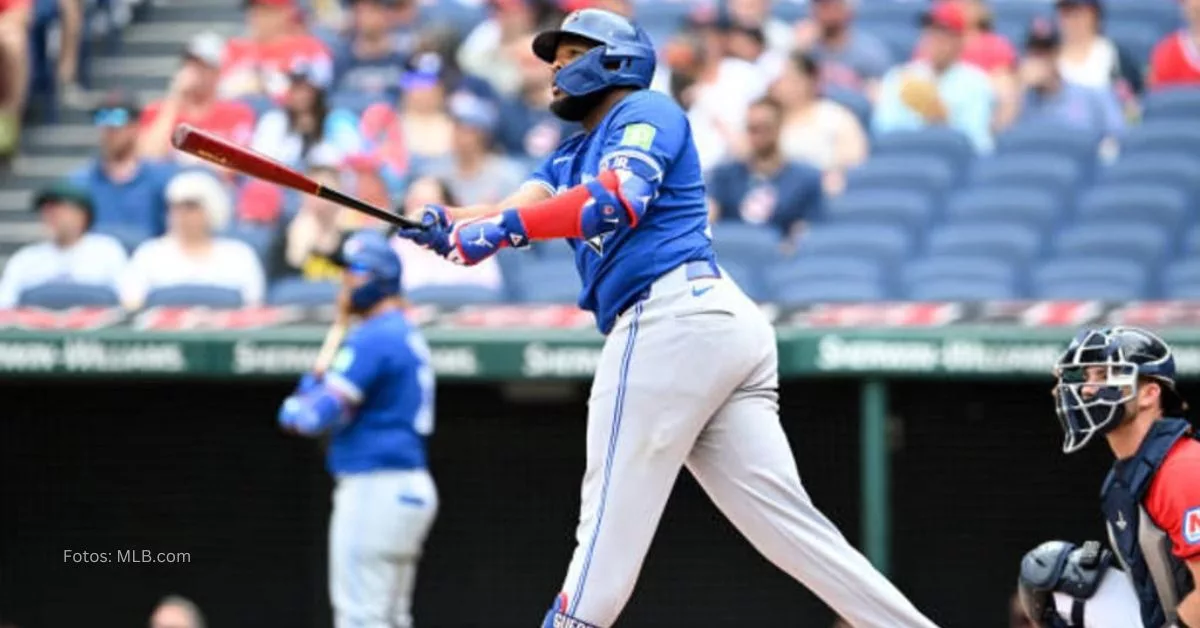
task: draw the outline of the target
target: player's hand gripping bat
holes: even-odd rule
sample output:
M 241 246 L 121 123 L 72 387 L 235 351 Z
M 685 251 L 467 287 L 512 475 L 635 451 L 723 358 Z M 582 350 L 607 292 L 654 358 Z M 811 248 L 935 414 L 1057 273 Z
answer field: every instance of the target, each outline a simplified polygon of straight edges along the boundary
M 361 212 L 401 228 L 423 228 L 419 222 L 377 207 L 336 190 L 323 186 L 312 179 L 266 156 L 213 134 L 186 124 L 181 124 L 173 131 L 172 144 L 176 149 L 229 169 L 282 186 L 322 198 L 344 207 Z

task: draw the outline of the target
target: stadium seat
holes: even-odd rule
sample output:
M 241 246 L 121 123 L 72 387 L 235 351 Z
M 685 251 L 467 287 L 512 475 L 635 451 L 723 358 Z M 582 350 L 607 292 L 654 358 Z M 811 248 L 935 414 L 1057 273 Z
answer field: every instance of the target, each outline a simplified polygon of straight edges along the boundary
M 333 304 L 336 300 L 339 287 L 336 282 L 328 281 L 314 281 L 296 277 L 283 279 L 272 285 L 269 294 L 268 301 L 271 305 L 282 306 L 321 306 Z
M 1063 256 L 1093 255 L 1127 259 L 1145 263 L 1162 258 L 1169 250 L 1169 232 L 1165 228 L 1151 223 L 1128 221 L 1098 221 L 1072 225 L 1059 232 L 1053 240 L 1056 253 Z
M 1104 4 L 1105 21 L 1135 22 L 1152 25 L 1161 33 L 1166 33 L 1181 27 L 1181 21 L 1178 6 L 1173 2 L 1157 0 L 1107 0 Z
M 894 190 L 911 190 L 941 199 L 955 183 L 955 171 L 944 159 L 935 157 L 897 156 L 884 156 L 873 157 L 865 163 L 847 173 L 847 187 L 850 192 L 882 188 Z
M 1042 229 L 1052 224 L 1064 213 L 1061 209 L 1064 197 L 1036 187 L 1022 187 L 1015 183 L 1006 185 L 992 185 L 969 188 L 953 195 L 947 204 L 946 216 L 949 221 L 966 223 L 971 222 L 1010 222 L 1027 224 Z
M 969 177 L 969 182 L 976 186 L 1020 186 L 1026 188 L 1038 188 L 1065 198 L 1078 187 L 1085 170 L 1075 158 L 1054 154 L 1018 154 L 997 155 L 977 160 L 973 165 Z
M 1183 125 L 1171 120 L 1147 120 L 1140 125 L 1131 127 L 1121 140 L 1121 159 L 1148 152 L 1178 152 L 1200 157 L 1200 125 Z
M 872 156 L 904 154 L 902 155 L 920 155 L 940 157 L 956 168 L 963 168 L 975 158 L 974 148 L 966 136 L 959 132 L 945 127 L 933 127 L 925 129 L 912 131 L 897 131 L 880 134 L 872 139 Z
M 144 307 L 175 307 L 204 306 L 222 309 L 235 309 L 244 306 L 240 291 L 235 289 L 208 285 L 183 284 L 179 285 L 157 288 L 150 291 L 145 300 Z
M 224 235 L 245 243 L 253 249 L 259 260 L 265 262 L 269 255 L 270 249 L 278 234 L 278 227 L 271 225 L 242 223 L 231 227 Z
M 798 243 L 798 252 L 804 256 L 831 255 L 852 255 L 884 261 L 894 262 L 900 260 L 911 251 L 913 244 L 911 237 L 907 230 L 894 225 L 870 224 L 815 224 L 807 230 Z
M 1194 256 L 1200 256 L 1200 225 L 1195 225 L 1186 232 L 1184 236 L 1183 249 L 1185 255 Z
M 906 299 L 912 301 L 963 301 L 967 302 L 1001 300 L 1012 300 L 1018 296 L 1014 283 L 1010 281 L 945 279 L 913 284 L 905 294 Z
M 521 301 L 529 303 L 576 303 L 581 287 L 580 281 L 574 265 L 563 264 L 555 260 L 543 260 L 535 258 L 523 261 L 521 268 L 522 284 L 514 289 Z
M 976 255 L 993 257 L 1017 263 L 1025 262 L 1038 254 L 1042 246 L 1042 235 L 1040 230 L 1028 225 L 1011 222 L 1000 222 L 996 223 L 970 223 L 941 225 L 932 230 L 929 235 L 928 249 L 930 256 L 955 255 Z
M 867 189 L 853 189 L 826 201 L 823 217 L 832 223 L 868 223 L 897 225 L 911 230 L 927 224 L 935 214 L 935 205 L 931 192 L 911 189 L 869 188 Z
M 720 265 L 724 274 L 734 281 L 752 300 L 763 301 L 770 299 L 770 295 L 766 290 L 761 276 L 762 267 L 737 261 L 721 260 Z
M 1111 166 L 1105 169 L 1099 179 L 1104 183 L 1131 183 L 1167 185 L 1183 190 L 1194 199 L 1200 198 L 1200 155 L 1191 155 L 1181 152 L 1146 152 L 1123 157 Z
M 841 105 L 854 114 L 864 128 L 869 128 L 872 109 L 871 101 L 859 91 L 840 86 L 830 85 L 822 88 L 823 95 L 830 100 Z
M 875 261 L 850 256 L 800 255 L 785 263 L 766 269 L 765 274 L 766 287 L 769 293 L 777 295 L 786 291 L 789 286 L 824 281 L 843 281 L 853 283 L 864 282 L 884 286 L 884 270 L 881 264 Z
M 18 305 L 24 307 L 37 307 L 56 310 L 77 307 L 114 307 L 119 305 L 118 296 L 111 287 L 99 285 L 61 281 L 47 283 L 23 290 L 18 297 Z
M 912 260 L 906 263 L 901 272 L 901 283 L 907 293 L 911 293 L 921 284 L 943 281 L 975 281 L 1015 285 L 1017 278 L 1017 267 L 1009 261 L 1000 259 L 967 254 L 969 255 L 945 255 Z
M 1130 300 L 1147 297 L 1148 291 L 1148 274 L 1145 266 L 1134 262 L 1101 256 L 1081 256 L 1047 261 L 1033 270 L 1031 278 L 1034 297 L 1042 299 L 1075 299 Z
M 1149 62 L 1153 49 L 1164 34 L 1156 24 L 1137 21 L 1119 21 L 1107 19 L 1104 22 L 1104 34 L 1118 46 L 1128 52 L 1133 58 L 1140 68 Z
M 719 261 L 736 261 L 745 263 L 765 265 L 779 258 L 780 236 L 778 230 L 771 226 L 726 221 L 722 221 L 712 225 L 713 245 Z
M 1139 286 L 1112 281 L 1098 280 L 1072 280 L 1060 282 L 1035 283 L 1032 297 L 1037 299 L 1050 300 L 1095 300 L 1119 302 L 1135 301 L 1144 298 L 1144 292 Z
M 504 292 L 499 288 L 489 288 L 477 285 L 450 284 L 452 285 L 428 285 L 415 288 L 407 292 L 407 297 L 415 303 L 449 306 L 458 306 L 474 304 L 491 304 L 504 302 Z
M 1163 295 L 1165 299 L 1178 300 L 1190 300 L 1195 301 L 1200 300 L 1200 282 L 1195 283 L 1181 284 L 1169 284 L 1164 291 Z
M 997 137 L 997 154 L 1025 154 L 1056 155 L 1072 159 L 1086 169 L 1090 169 L 1095 162 L 1099 143 L 1101 139 L 1099 133 L 1091 133 L 1063 125 L 1046 123 L 1030 123 L 1015 126 Z
M 1143 100 L 1143 118 L 1147 120 L 1166 119 L 1200 121 L 1200 88 L 1190 87 L 1175 87 L 1152 91 L 1146 94 Z
M 1175 229 L 1183 223 L 1188 211 L 1188 199 L 1186 194 L 1178 188 L 1146 183 L 1103 183 L 1085 191 L 1079 199 L 1077 215 L 1081 221 L 1121 220 L 1134 218 L 1155 223 L 1169 229 Z
M 912 58 L 920 37 L 920 30 L 914 27 L 913 21 L 892 22 L 884 21 L 875 21 L 863 24 L 860 20 L 856 20 L 862 30 L 875 36 L 886 45 L 894 60 L 898 61 Z M 885 3 L 870 3 L 877 6 Z M 859 6 L 868 6 L 865 3 Z
M 92 228 L 92 232 L 108 235 L 116 239 L 125 249 L 130 255 L 143 242 L 153 237 L 149 231 L 142 227 L 138 226 L 118 224 L 102 224 Z
M 1173 284 L 1196 283 L 1200 283 L 1200 259 L 1188 259 L 1168 265 L 1161 273 L 1162 281 L 1165 286 L 1169 286 Z
M 885 299 L 885 292 L 882 286 L 875 282 L 867 281 L 823 280 L 815 280 L 799 283 L 795 283 L 785 286 L 775 294 L 775 300 L 782 305 L 795 305 L 828 302 L 858 302 L 879 301 Z

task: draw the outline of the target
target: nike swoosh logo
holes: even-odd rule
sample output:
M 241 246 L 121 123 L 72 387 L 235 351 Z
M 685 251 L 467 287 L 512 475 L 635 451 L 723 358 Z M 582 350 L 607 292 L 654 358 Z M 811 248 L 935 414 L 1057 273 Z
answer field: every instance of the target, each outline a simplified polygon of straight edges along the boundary
M 694 297 L 698 297 L 708 292 L 714 288 L 714 286 L 710 285 L 702 288 L 698 287 L 692 287 L 692 293 Z

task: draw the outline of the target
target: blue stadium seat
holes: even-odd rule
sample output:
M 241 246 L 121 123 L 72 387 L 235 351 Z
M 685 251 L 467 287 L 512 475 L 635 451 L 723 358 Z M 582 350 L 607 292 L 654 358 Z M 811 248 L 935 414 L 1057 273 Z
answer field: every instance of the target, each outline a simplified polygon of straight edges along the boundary
M 119 305 L 118 296 L 111 287 L 99 285 L 78 283 L 66 281 L 55 281 L 24 289 L 18 296 L 18 305 L 24 307 L 37 307 L 56 310 L 77 307 L 114 307 Z
M 143 242 L 153 237 L 151 233 L 143 227 L 131 225 L 115 224 L 106 224 L 98 225 L 92 228 L 92 232 L 108 235 L 116 239 L 125 249 L 130 254 Z
M 1123 157 L 1111 166 L 1105 169 L 1099 179 L 1106 183 L 1134 183 L 1168 185 L 1185 191 L 1194 198 L 1200 197 L 1200 155 L 1191 155 L 1180 152 L 1144 152 Z
M 145 300 L 144 307 L 175 307 L 204 306 L 221 309 L 235 309 L 243 306 L 243 302 L 240 292 L 236 289 L 207 285 L 182 284 L 180 285 L 157 288 L 150 291 Z
M 890 52 L 894 61 L 899 62 L 911 58 L 919 41 L 920 32 L 912 20 L 898 23 L 883 21 L 859 24 L 859 28 L 875 36 L 885 44 Z
M 860 302 L 879 301 L 886 298 L 886 294 L 882 286 L 875 282 L 867 281 L 823 280 L 815 280 L 791 284 L 784 287 L 774 295 L 777 302 L 784 305 L 795 305 L 828 302 Z
M 576 303 L 581 287 L 579 277 L 573 264 L 563 264 L 555 260 L 543 260 L 535 258 L 523 261 L 521 268 L 522 284 L 513 288 L 522 301 L 529 303 Z
M 1123 221 L 1098 221 L 1074 225 L 1063 229 L 1053 238 L 1055 252 L 1064 256 L 1075 256 L 1088 255 L 1127 259 L 1144 263 L 1163 258 L 1169 249 L 1170 239 L 1166 228 L 1151 223 L 1127 220 Z
M 339 286 L 336 282 L 328 281 L 313 281 L 297 277 L 281 279 L 272 285 L 269 292 L 268 303 L 279 306 L 321 306 L 333 304 L 336 300 Z
M 968 302 L 1006 300 L 1014 300 L 1017 296 L 1017 291 L 1013 281 L 942 279 L 911 285 L 905 296 L 907 300 L 931 302 L 948 301 L 963 301 Z
M 1165 291 L 1169 292 L 1172 286 L 1186 284 L 1193 284 L 1200 285 L 1200 259 L 1190 259 L 1171 264 L 1164 269 L 1161 276 Z
M 1118 21 L 1107 18 L 1104 22 L 1104 32 L 1112 41 L 1131 55 L 1140 68 L 1149 62 L 1153 48 L 1164 34 L 1156 24 L 1143 22 Z
M 1028 225 L 1011 222 L 999 223 L 970 223 L 941 225 L 929 233 L 928 248 L 931 256 L 952 255 L 980 255 L 1009 260 L 1014 263 L 1025 262 L 1038 254 L 1042 247 L 1042 235 L 1040 230 Z
M 912 238 L 906 229 L 893 225 L 869 224 L 817 224 L 810 227 L 804 234 L 798 244 L 798 251 L 802 256 L 829 255 L 851 255 L 865 257 L 883 261 L 899 261 L 911 251 L 913 245 Z
M 756 264 L 766 264 L 779 258 L 780 236 L 778 230 L 770 226 L 727 221 L 722 221 L 712 225 L 713 239 L 713 246 L 719 261 L 737 261 Z
M 1195 225 L 1188 230 L 1184 235 L 1183 250 L 1185 255 L 1194 256 L 1200 256 L 1200 225 Z
M 1163 294 L 1164 298 L 1174 300 L 1191 300 L 1196 301 L 1200 300 L 1200 282 L 1196 283 L 1180 284 L 1172 284 L 1167 286 Z
M 1178 28 L 1182 25 L 1178 5 L 1173 2 L 1157 0 L 1107 0 L 1104 4 L 1105 21 L 1135 22 L 1153 25 L 1159 33 L 1165 33 Z
M 906 263 L 901 272 L 901 283 L 910 294 L 918 285 L 940 281 L 975 281 L 1015 285 L 1017 278 L 1017 266 L 1007 260 L 967 254 L 969 255 L 945 255 L 912 260 Z
M 862 92 L 840 86 L 830 85 L 822 88 L 822 95 L 830 100 L 843 106 L 855 115 L 864 129 L 869 128 L 872 110 L 871 102 Z
M 966 136 L 959 132 L 945 127 L 933 127 L 911 131 L 897 131 L 880 134 L 872 139 L 872 156 L 901 154 L 936 156 L 948 161 L 952 166 L 963 168 L 975 158 L 974 148 Z
M 1143 98 L 1143 118 L 1149 120 L 1167 119 L 1200 121 L 1200 88 L 1190 87 L 1175 87 L 1148 92 Z
M 268 258 L 270 249 L 278 234 L 278 227 L 272 225 L 250 224 L 238 224 L 227 230 L 223 235 L 244 242 L 252 248 L 260 261 L 264 262 Z
M 408 291 L 407 297 L 415 303 L 449 306 L 457 306 L 475 304 L 491 304 L 504 302 L 504 292 L 499 288 L 489 288 L 477 285 L 449 284 L 451 285 L 429 285 L 418 287 Z
M 865 163 L 847 173 L 847 186 L 849 191 L 883 188 L 898 190 L 910 190 L 932 195 L 939 199 L 955 184 L 955 171 L 947 161 L 938 157 L 894 156 L 885 155 L 872 158 Z
M 997 155 L 977 160 L 971 169 L 969 180 L 972 185 L 1011 186 L 1019 186 L 1027 188 L 1040 188 L 1064 198 L 1078 186 L 1085 171 L 1075 158 L 1054 154 L 1018 154 Z
M 868 223 L 897 225 L 909 229 L 913 229 L 929 223 L 935 212 L 935 206 L 932 195 L 928 192 L 911 189 L 871 188 L 851 190 L 826 201 L 823 216 L 832 223 Z
M 1121 141 L 1121 158 L 1124 159 L 1130 156 L 1150 152 L 1178 152 L 1200 157 L 1200 125 L 1182 125 L 1172 120 L 1148 120 L 1139 125 L 1129 128 Z
M 1037 187 L 1024 187 L 1013 183 L 1005 185 L 992 185 L 969 188 L 953 195 L 947 204 L 946 215 L 948 220 L 956 222 L 1018 222 L 1045 229 L 1062 215 L 1063 197 Z
M 1063 125 L 1047 123 L 1018 124 L 997 137 L 997 153 L 1002 154 L 1015 154 L 1019 153 L 1062 156 L 1074 160 L 1086 169 L 1090 169 L 1095 162 L 1101 137 L 1099 133 L 1091 133 Z
M 1153 184 L 1133 183 L 1103 183 L 1084 192 L 1078 202 L 1078 218 L 1085 221 L 1104 220 L 1120 220 L 1132 218 L 1152 222 L 1169 229 L 1175 229 L 1183 223 L 1188 211 L 1188 199 L 1186 194 L 1178 188 Z
M 770 293 L 766 291 L 762 277 L 762 268 L 757 265 L 749 264 L 733 260 L 721 260 L 720 265 L 725 275 L 731 279 L 752 299 L 758 301 L 770 300 Z
M 1145 297 L 1148 292 L 1148 272 L 1144 265 L 1130 261 L 1101 256 L 1083 256 L 1049 260 L 1032 271 L 1033 297 L 1044 299 L 1076 299 L 1131 300 Z
M 789 286 L 826 281 L 844 281 L 850 283 L 868 283 L 882 286 L 886 283 L 883 266 L 877 261 L 849 256 L 815 255 L 800 255 L 785 263 L 768 268 L 765 272 L 765 284 L 769 293 L 777 295 L 786 291 Z

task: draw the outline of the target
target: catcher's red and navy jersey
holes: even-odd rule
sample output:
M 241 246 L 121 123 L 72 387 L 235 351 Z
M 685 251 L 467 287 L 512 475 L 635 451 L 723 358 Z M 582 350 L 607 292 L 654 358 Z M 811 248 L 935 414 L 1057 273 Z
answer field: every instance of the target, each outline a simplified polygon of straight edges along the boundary
M 1171 447 L 1150 486 L 1143 503 L 1145 510 L 1157 526 L 1167 533 L 1172 542 L 1172 553 L 1178 558 L 1186 561 L 1200 557 L 1200 442 L 1192 438 L 1182 438 Z
M 586 240 L 569 239 L 582 283 L 578 306 L 595 314 L 599 329 L 607 334 L 621 312 L 634 303 L 657 278 L 686 262 L 713 258 L 701 168 L 685 114 L 669 96 L 644 89 L 630 94 L 617 103 L 594 130 L 567 138 L 532 175 L 532 181 L 556 193 L 593 179 L 601 169 L 619 167 L 623 160 L 639 160 L 657 174 L 656 191 L 636 228 L 622 227 L 608 236 Z
M 392 311 L 367 319 L 346 338 L 325 376 L 330 386 L 351 398 L 355 406 L 348 423 L 333 432 L 328 451 L 327 467 L 332 474 L 355 473 L 385 469 L 414 469 L 426 467 L 425 439 L 433 430 L 434 377 L 427 345 L 419 331 L 411 326 L 402 312 Z

